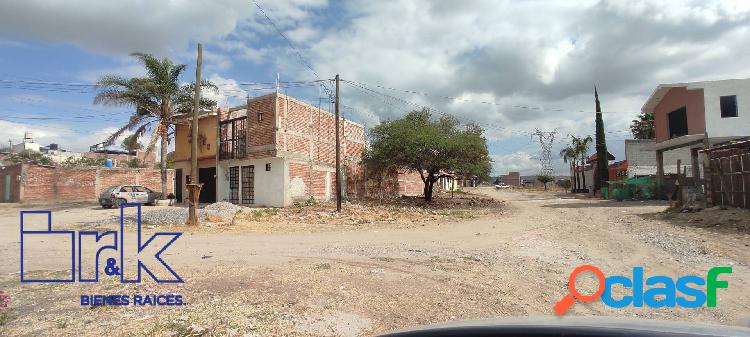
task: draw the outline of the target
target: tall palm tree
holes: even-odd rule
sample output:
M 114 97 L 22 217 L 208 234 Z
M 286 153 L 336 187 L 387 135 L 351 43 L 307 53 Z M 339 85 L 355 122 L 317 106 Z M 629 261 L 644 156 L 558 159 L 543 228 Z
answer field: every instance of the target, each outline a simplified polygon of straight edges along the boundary
M 167 193 L 166 159 L 174 122 L 176 117 L 182 114 L 191 112 L 193 108 L 194 83 L 185 84 L 179 83 L 179 78 L 186 68 L 185 64 L 175 64 L 167 58 L 159 59 L 150 54 L 140 53 L 134 53 L 130 55 L 137 58 L 144 66 L 148 76 L 140 78 L 126 78 L 116 75 L 106 75 L 100 78 L 97 84 L 98 93 L 94 100 L 95 104 L 133 107 L 134 111 L 126 124 L 107 138 L 104 145 L 112 145 L 125 131 L 132 131 L 135 140 L 151 132 L 150 139 L 146 151 L 152 151 L 157 141 L 161 141 L 160 146 L 161 154 L 160 159 L 162 199 L 166 197 Z M 216 106 L 216 102 L 209 99 L 201 98 L 200 105 L 201 109 L 211 109 Z M 200 84 L 201 88 L 216 90 L 216 86 L 209 82 L 205 81 Z
M 576 169 L 576 165 L 575 163 L 578 155 L 575 148 L 571 145 L 568 145 L 560 151 L 560 155 L 565 163 L 569 163 L 571 171 L 571 176 L 573 180 L 572 187 L 574 190 L 578 189 L 578 182 Z
M 585 168 L 587 156 L 590 150 L 593 140 L 591 136 L 581 137 L 572 136 L 572 144 L 576 151 L 576 152 L 580 159 L 581 167 Z M 585 172 L 582 175 L 582 188 L 585 189 L 586 185 Z

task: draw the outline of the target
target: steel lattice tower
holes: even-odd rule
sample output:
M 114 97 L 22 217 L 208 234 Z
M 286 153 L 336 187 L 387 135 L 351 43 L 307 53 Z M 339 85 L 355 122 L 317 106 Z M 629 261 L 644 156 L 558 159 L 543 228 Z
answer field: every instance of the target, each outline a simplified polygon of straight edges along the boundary
M 532 134 L 532 139 L 536 137 L 541 146 L 540 158 L 541 170 L 539 174 L 554 177 L 554 169 L 552 163 L 552 145 L 557 131 L 541 131 L 536 128 L 536 132 Z

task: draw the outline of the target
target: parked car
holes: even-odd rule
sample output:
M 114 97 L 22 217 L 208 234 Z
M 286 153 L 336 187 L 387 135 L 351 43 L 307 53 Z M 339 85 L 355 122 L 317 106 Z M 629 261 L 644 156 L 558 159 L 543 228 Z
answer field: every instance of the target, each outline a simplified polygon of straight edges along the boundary
M 496 184 L 495 187 L 497 189 L 501 189 L 510 188 L 510 186 L 504 183 L 498 183 L 500 184 Z
M 128 203 L 137 203 L 153 205 L 156 200 L 160 198 L 161 193 L 153 191 L 143 186 L 137 185 L 115 185 L 117 186 L 112 186 L 102 192 L 99 198 L 100 205 L 104 208 L 120 207 L 121 204 Z

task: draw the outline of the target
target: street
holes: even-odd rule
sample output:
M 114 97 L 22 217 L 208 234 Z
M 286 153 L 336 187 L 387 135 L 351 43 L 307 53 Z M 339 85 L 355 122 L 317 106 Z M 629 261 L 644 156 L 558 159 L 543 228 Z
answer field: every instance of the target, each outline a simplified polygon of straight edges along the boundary
M 553 315 L 552 306 L 567 293 L 567 277 L 575 267 L 586 263 L 598 267 L 607 275 L 629 275 L 635 266 L 643 266 L 647 275 L 702 276 L 713 266 L 733 266 L 733 273 L 721 276 L 730 282 L 728 289 L 718 289 L 718 306 L 711 308 L 608 308 L 600 302 L 574 304 L 567 315 L 605 315 L 693 321 L 745 326 L 750 318 L 748 231 L 684 225 L 659 215 L 667 206 L 665 202 L 612 201 L 575 198 L 570 195 L 538 191 L 512 191 L 481 188 L 472 191 L 507 201 L 504 213 L 460 221 L 428 223 L 404 228 L 365 228 L 316 232 L 287 232 L 261 233 L 248 231 L 208 232 L 198 230 L 183 235 L 163 258 L 186 279 L 183 285 L 162 285 L 147 281 L 139 285 L 123 285 L 110 280 L 100 284 L 20 284 L 18 272 L 18 217 L 16 208 L 0 210 L 0 253 L 2 257 L 0 289 L 11 295 L 10 316 L 3 327 L 12 335 L 47 336 L 80 334 L 153 335 L 176 336 L 204 333 L 209 335 L 264 336 L 279 335 L 350 336 L 371 335 L 428 324 L 514 316 Z M 77 297 L 82 294 L 157 293 L 180 293 L 189 304 L 176 308 L 134 307 L 81 308 Z M 54 211 L 53 226 L 117 214 L 114 210 L 101 211 L 87 206 Z M 596 286 L 583 276 L 577 286 L 581 293 L 593 293 Z M 747 218 L 747 211 L 731 210 L 740 222 Z M 63 247 L 49 246 L 51 254 Z

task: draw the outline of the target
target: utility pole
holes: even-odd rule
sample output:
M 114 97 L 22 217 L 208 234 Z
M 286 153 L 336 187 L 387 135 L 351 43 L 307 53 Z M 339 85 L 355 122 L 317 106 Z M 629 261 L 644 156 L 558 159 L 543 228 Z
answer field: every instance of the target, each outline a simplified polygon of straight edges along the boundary
M 336 196 L 337 212 L 341 212 L 341 201 L 342 197 L 341 182 L 340 157 L 340 146 L 339 123 L 339 106 L 340 98 L 339 89 L 340 79 L 338 73 L 335 77 L 335 131 L 336 129 L 335 137 L 336 147 L 335 151 L 336 157 L 335 161 L 336 187 Z
M 551 161 L 552 155 L 551 151 L 555 136 L 557 133 L 557 131 L 541 131 L 536 128 L 536 132 L 531 135 L 533 140 L 536 135 L 538 138 L 538 140 L 541 146 L 540 161 L 541 165 L 541 169 L 540 174 L 546 176 L 550 176 L 554 177 L 554 169 Z
M 191 170 L 190 172 L 191 180 L 187 186 L 189 193 L 189 213 L 187 223 L 190 226 L 198 226 L 198 221 L 197 210 L 201 185 L 198 180 L 198 129 L 200 105 L 200 91 L 202 60 L 202 44 L 198 43 L 198 49 L 194 98 L 194 103 L 191 127 Z

